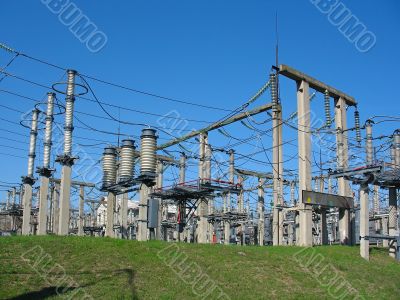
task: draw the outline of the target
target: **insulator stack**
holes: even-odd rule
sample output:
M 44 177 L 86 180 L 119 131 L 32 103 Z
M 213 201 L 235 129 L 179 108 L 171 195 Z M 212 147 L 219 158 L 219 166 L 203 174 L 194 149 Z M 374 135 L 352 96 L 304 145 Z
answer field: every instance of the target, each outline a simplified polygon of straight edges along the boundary
M 37 128 L 38 126 L 38 118 L 39 110 L 35 109 L 32 112 L 31 128 L 30 135 L 29 153 L 28 156 L 28 172 L 27 176 L 31 178 L 33 178 L 34 166 L 34 162 L 36 155 L 35 151 L 36 151 Z
M 295 183 L 293 180 L 290 184 L 290 200 L 291 198 L 290 202 L 291 206 L 295 206 Z
M 67 70 L 67 81 L 66 104 L 65 116 L 64 137 L 64 155 L 71 155 L 72 145 L 73 118 L 73 114 L 75 97 L 74 95 L 75 91 L 75 79 L 76 71 L 72 70 Z
M 396 150 L 393 144 L 390 150 L 391 162 L 392 168 L 395 168 L 396 164 Z
M 157 141 L 156 130 L 152 129 L 143 129 L 141 137 L 141 146 L 140 153 L 141 165 L 140 170 L 142 176 L 147 176 L 154 177 L 156 172 L 156 164 L 157 166 L 156 157 L 156 153 Z
M 129 180 L 130 178 L 131 180 L 134 175 L 134 163 L 135 159 L 134 154 L 135 147 L 134 145 L 134 141 L 129 139 L 127 139 L 122 141 L 122 145 L 120 151 L 119 172 L 119 182 L 123 182 Z
M 116 173 L 117 153 L 115 148 L 113 147 L 108 147 L 104 149 L 104 150 L 102 162 L 103 166 L 103 184 L 102 189 L 106 189 L 116 183 Z
M 273 112 L 277 112 L 278 110 L 278 101 L 277 90 L 276 79 L 276 75 L 275 73 L 271 73 L 270 76 L 270 89 L 272 105 L 272 110 Z
M 374 158 L 373 157 L 373 152 L 372 133 L 372 121 L 368 119 L 365 125 L 366 133 L 366 161 L 367 165 L 372 165 L 373 163 Z
M 55 93 L 50 92 L 46 95 L 48 95 L 47 104 L 47 108 L 45 122 L 46 122 L 44 142 L 44 148 L 43 153 L 44 157 L 43 162 L 43 167 L 48 169 L 49 167 L 50 169 L 50 156 L 52 141 L 52 129 L 54 117 L 53 118 L 54 105 L 54 101 Z
M 356 141 L 359 143 L 361 143 L 361 139 L 360 124 L 360 118 L 358 110 L 356 109 L 354 113 L 355 123 L 356 137 Z
M 398 129 L 394 132 L 393 139 L 394 145 L 393 145 L 395 149 L 395 166 L 396 168 L 400 168 L 400 130 Z
M 330 100 L 329 91 L 327 90 L 325 90 L 324 97 L 324 106 L 326 122 L 326 126 L 329 127 L 331 126 L 331 117 L 330 104 Z

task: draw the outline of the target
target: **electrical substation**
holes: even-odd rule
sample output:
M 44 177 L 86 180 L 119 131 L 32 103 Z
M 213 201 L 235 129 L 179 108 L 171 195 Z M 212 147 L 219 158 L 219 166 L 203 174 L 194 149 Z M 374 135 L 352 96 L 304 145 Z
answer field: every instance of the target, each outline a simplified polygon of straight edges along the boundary
M 57 70 L 65 75 L 61 81 L 43 83 L 44 101 L 34 101 L 30 111 L 16 125 L 26 127 L 24 159 L 27 163 L 27 170 L 21 170 L 21 178 L 14 178 L 18 184 L 7 186 L 7 198 L 2 201 L 0 209 L 0 232 L 21 235 L 74 235 L 101 238 L 129 239 L 141 241 L 160 240 L 169 242 L 238 245 L 278 246 L 359 245 L 361 257 L 369 261 L 371 244 L 387 248 L 387 254 L 400 261 L 399 213 L 398 208 L 400 181 L 400 130 L 396 130 L 389 136 L 383 136 L 374 130 L 379 119 L 368 116 L 361 118 L 358 108 L 362 108 L 364 102 L 350 91 L 345 92 L 321 78 L 317 79 L 303 71 L 284 64 L 272 66 L 265 75 L 265 83 L 238 108 L 224 112 L 221 118 L 199 126 L 195 129 L 176 132 L 165 126 L 136 123 L 119 119 L 109 112 L 110 104 L 102 101 L 93 85 L 93 81 L 108 87 L 109 83 L 87 75 L 85 71 L 66 69 L 16 51 L 5 45 L 0 45 L 2 50 Z M 82 101 L 90 101 L 92 107 L 101 108 L 104 118 L 116 124 L 129 126 L 130 133 L 112 132 L 118 139 L 84 147 L 87 154 L 96 147 L 103 153 L 93 158 L 96 168 L 82 169 L 82 145 L 74 140 L 75 126 L 82 126 L 94 132 L 102 131 L 78 119 L 76 114 Z M 28 79 L 3 69 L 1 74 L 11 80 L 39 84 L 35 78 Z M 251 134 L 249 138 L 236 138 L 229 126 L 241 126 Z M 280 97 L 282 81 L 292 88 L 290 101 Z M 239 146 L 257 141 L 255 153 L 245 153 Z M 24 98 L 31 97 L 10 89 L 0 92 Z M 295 156 L 288 157 L 285 153 L 288 147 L 295 148 Z M 75 176 L 74 168 L 79 168 L 86 176 Z M 256 154 L 265 155 L 263 160 L 255 158 Z M 183 118 L 165 116 L 175 121 Z

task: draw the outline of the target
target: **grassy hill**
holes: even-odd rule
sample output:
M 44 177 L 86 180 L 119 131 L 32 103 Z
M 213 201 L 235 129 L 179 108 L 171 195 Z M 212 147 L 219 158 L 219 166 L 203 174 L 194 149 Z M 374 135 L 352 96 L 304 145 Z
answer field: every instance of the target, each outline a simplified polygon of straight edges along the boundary
M 0 299 L 7 299 L 93 299 L 273 299 L 277 298 L 294 299 L 329 299 L 342 296 L 346 299 L 400 299 L 400 264 L 388 257 L 384 249 L 372 249 L 370 263 L 359 258 L 358 247 L 329 246 L 306 249 L 295 247 L 248 247 L 213 245 L 199 245 L 156 242 L 141 242 L 100 238 L 58 237 L 49 236 L 45 237 L 0 237 Z

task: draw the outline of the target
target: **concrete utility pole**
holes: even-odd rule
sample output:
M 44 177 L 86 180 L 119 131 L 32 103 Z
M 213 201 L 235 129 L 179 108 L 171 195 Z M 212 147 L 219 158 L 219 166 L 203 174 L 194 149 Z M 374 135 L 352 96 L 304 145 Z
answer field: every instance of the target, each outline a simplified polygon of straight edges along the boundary
M 212 175 L 212 167 L 211 163 L 212 151 L 211 145 L 207 143 L 205 147 L 205 165 L 204 163 L 205 169 L 205 176 L 207 179 L 211 179 Z M 207 215 L 213 214 L 214 212 L 214 200 L 212 196 L 211 197 L 207 197 L 208 211 Z M 212 238 L 214 230 L 213 224 L 212 224 L 207 221 L 208 242 L 212 244 Z
M 230 148 L 229 153 L 229 180 L 233 185 L 234 183 L 235 163 L 234 150 Z M 230 226 L 230 222 L 228 220 L 224 222 L 224 244 L 229 246 L 230 242 L 230 234 L 231 230 Z M 227 213 L 231 211 L 232 196 L 231 192 L 228 192 L 225 196 L 226 206 L 224 212 L 225 213 Z
M 297 90 L 298 130 L 299 178 L 299 202 L 298 206 L 299 210 L 299 235 L 297 245 L 302 246 L 312 246 L 313 239 L 312 238 L 312 206 L 306 204 L 303 198 L 302 191 L 306 190 L 310 191 L 312 189 L 311 184 L 311 143 L 310 118 L 309 83 L 303 80 L 304 81 L 297 82 Z
M 115 209 L 116 195 L 112 192 L 109 191 L 107 195 L 107 212 L 106 227 L 105 236 L 110 237 L 114 237 L 114 215 Z
M 197 243 L 207 243 L 207 231 L 208 223 L 206 218 L 208 205 L 206 199 L 201 199 L 197 211 L 198 220 L 196 233 L 197 237 Z M 199 137 L 200 141 L 199 146 L 199 177 L 202 182 L 205 177 L 205 149 L 208 142 L 208 133 L 201 133 Z
M 146 241 L 148 238 L 147 217 L 148 203 L 148 197 L 150 190 L 150 189 L 147 185 L 143 184 L 140 185 L 139 200 L 139 214 L 138 225 L 137 240 L 140 241 Z
M 32 195 L 32 187 L 35 181 L 33 176 L 34 168 L 34 162 L 36 155 L 35 153 L 36 149 L 36 145 L 37 131 L 39 110 L 35 109 L 32 112 L 31 128 L 30 137 L 29 153 L 28 158 L 28 172 L 27 176 L 22 178 L 23 180 L 23 188 L 24 192 L 23 197 L 23 214 L 22 231 L 22 235 L 29 235 L 31 232 L 31 217 Z
M 52 140 L 53 113 L 54 109 L 54 103 L 55 93 L 49 92 L 47 95 L 47 108 L 45 122 L 46 122 L 45 131 L 43 158 L 43 167 L 38 169 L 38 173 L 41 175 L 40 184 L 39 214 L 38 217 L 38 235 L 45 235 L 47 232 L 46 228 L 48 207 L 49 178 L 53 172 L 50 168 L 50 159 Z
M 265 178 L 259 178 L 258 181 L 258 203 L 257 207 L 259 219 L 258 222 L 258 244 L 261 246 L 265 245 L 264 244 L 264 238 L 265 230 L 264 226 L 265 220 L 264 212 L 265 208 L 264 203 L 265 205 L 264 192 L 264 188 L 263 186 L 265 182 Z
M 84 203 L 85 193 L 84 186 L 80 186 L 79 206 L 79 210 L 78 229 L 78 234 L 79 236 L 83 236 L 84 234 L 84 229 L 83 231 L 84 224 L 84 220 L 85 216 L 84 211 Z
M 167 238 L 166 232 L 163 232 L 162 224 L 161 224 L 163 220 L 167 218 L 167 211 L 166 207 L 161 199 L 159 199 L 160 203 L 159 202 L 158 213 L 158 227 L 156 231 L 155 236 L 157 240 L 166 240 Z M 163 185 L 163 176 L 164 168 L 163 163 L 161 160 L 157 160 L 157 173 L 156 188 L 158 189 L 162 189 Z M 152 230 L 154 229 L 149 229 Z
M 338 97 L 340 98 L 335 99 L 335 119 L 337 134 L 336 136 L 337 140 L 337 151 L 338 169 L 348 169 L 348 146 L 347 131 L 346 102 L 342 97 Z M 340 240 L 341 244 L 351 244 L 350 233 L 350 213 L 348 209 L 340 208 L 339 211 L 339 222 Z M 341 177 L 337 179 L 338 181 L 338 194 L 342 196 L 347 196 L 351 197 L 352 195 L 349 183 L 344 177 Z
M 58 183 L 54 183 L 54 186 L 52 191 L 53 211 L 53 227 L 52 229 L 54 234 L 58 234 L 59 222 L 59 199 L 60 193 L 59 195 L 60 188 L 60 184 Z
M 281 134 L 282 134 L 281 106 L 279 105 L 279 101 L 277 91 L 276 76 L 273 72 L 270 75 L 270 82 L 271 86 L 270 88 L 272 104 L 272 134 L 273 138 L 272 142 L 273 150 L 273 214 L 273 245 L 279 245 L 280 243 L 281 232 L 280 231 L 280 217 L 284 217 L 283 216 L 277 206 L 281 205 L 280 185 L 281 183 L 281 173 L 283 173 L 281 169 L 282 165 L 280 161 L 282 149 L 281 144 L 282 138 Z M 282 234 L 283 237 L 283 231 Z
M 128 193 L 123 193 L 125 194 L 122 194 L 120 202 L 120 215 L 121 225 L 120 223 L 121 229 L 121 238 L 123 239 L 127 239 L 128 235 L 127 233 L 127 229 L 128 223 L 127 224 L 128 210 Z
M 364 259 L 369 260 L 369 239 L 366 238 L 366 236 L 369 236 L 369 204 L 368 185 L 364 183 L 362 183 L 360 187 L 360 254 Z
M 239 193 L 237 199 L 238 212 L 241 214 L 244 213 L 244 192 L 242 188 Z M 245 245 L 245 226 L 244 222 L 246 221 L 241 221 L 241 230 L 242 232 L 241 245 Z M 244 180 L 243 176 L 239 175 L 238 178 L 238 184 L 243 187 L 243 184 Z
M 391 236 L 399 236 L 398 227 L 397 204 L 398 199 L 397 195 L 397 191 L 396 187 L 390 187 L 389 190 L 389 218 L 388 216 L 389 234 Z M 397 129 L 393 136 L 393 147 L 395 150 L 395 159 L 396 165 L 394 166 L 398 169 L 400 166 L 400 133 Z M 394 240 L 389 240 L 389 255 L 394 258 L 396 257 L 397 242 Z
M 67 74 L 66 108 L 65 115 L 64 138 L 64 151 L 63 155 L 57 157 L 56 161 L 62 165 L 61 179 L 60 200 L 59 232 L 57 233 L 60 235 L 68 235 L 69 231 L 70 215 L 70 201 L 71 179 L 71 169 L 75 159 L 72 155 L 72 143 L 73 121 L 73 113 L 75 98 L 75 79 L 76 71 L 68 69 Z

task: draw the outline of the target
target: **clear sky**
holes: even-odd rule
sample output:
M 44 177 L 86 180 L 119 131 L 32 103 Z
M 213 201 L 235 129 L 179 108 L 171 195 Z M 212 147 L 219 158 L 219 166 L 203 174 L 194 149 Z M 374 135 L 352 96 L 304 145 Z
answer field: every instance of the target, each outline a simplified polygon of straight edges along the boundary
M 169 1 L 65 1 L 73 4 L 108 38 L 105 46 L 94 54 L 59 18 L 59 14 L 51 11 L 42 0 L 29 1 L 2 1 L 0 12 L 2 22 L 0 42 L 30 56 L 134 89 L 192 103 L 232 110 L 246 102 L 268 79 L 271 67 L 275 62 L 275 13 L 279 15 L 279 62 L 292 66 L 353 96 L 357 100 L 362 122 L 375 115 L 399 116 L 398 93 L 398 76 L 400 45 L 400 1 L 338 1 L 349 9 L 350 15 L 356 17 L 376 38 L 376 44 L 368 51 L 362 52 L 339 31 L 337 26 L 309 0 L 275 1 Z M 117 88 L 87 79 L 100 101 L 124 107 L 119 109 L 106 106 L 107 112 L 122 120 L 172 128 L 170 134 L 178 136 L 194 128 L 199 128 L 228 114 L 228 111 L 201 107 L 167 100 Z M 0 83 L 0 129 L 0 157 L 2 161 L 1 181 L 8 183 L 19 183 L 21 175 L 26 175 L 29 130 L 17 124 L 21 119 L 21 112 L 30 112 L 35 102 L 5 92 L 15 93 L 42 101 L 48 89 L 7 76 Z M 90 180 L 84 166 L 98 162 L 105 143 L 117 143 L 117 136 L 94 131 L 89 128 L 118 133 L 118 122 L 81 114 L 90 113 L 104 118 L 108 117 L 96 103 L 77 99 L 75 107 L 79 121 L 75 120 L 75 153 L 91 158 L 79 163 L 73 178 Z M 19 56 L 7 67 L 6 72 L 49 87 L 62 78 L 64 71 Z M 245 156 L 271 146 L 271 139 L 266 134 L 257 139 L 257 132 L 238 124 L 226 128 L 227 134 L 239 139 L 253 137 L 250 144 L 242 144 L 235 148 L 238 153 Z M 296 110 L 295 83 L 281 77 L 281 99 L 285 117 Z M 243 166 L 260 171 L 272 171 L 265 153 L 271 158 L 271 150 L 250 156 L 255 160 L 242 157 Z M 296 140 L 285 146 L 283 155 L 287 161 L 284 176 L 294 179 L 297 167 Z M 210 133 L 210 144 L 227 149 L 238 141 L 218 132 Z M 384 121 L 374 127 L 374 135 L 391 135 L 400 123 Z M 271 122 L 260 124 L 269 117 L 264 114 L 246 122 L 259 130 L 269 130 Z M 317 94 L 312 106 L 315 115 L 323 120 L 323 95 Z M 140 134 L 141 126 L 121 125 L 120 132 L 136 137 Z M 14 55 L 0 49 L 0 69 L 8 64 Z M 284 142 L 296 138 L 297 131 L 284 126 Z M 226 154 L 219 154 L 214 167 L 225 170 Z M 41 165 L 43 141 L 39 137 L 36 166 Z M 271 101 L 268 91 L 249 108 Z M 171 167 L 166 177 L 167 183 L 171 183 L 176 173 Z M 184 119 L 177 123 L 177 119 L 165 119 L 144 112 Z M 348 108 L 349 125 L 353 126 L 353 108 Z M 322 148 L 322 160 L 329 160 L 333 157 Z M 194 166 L 188 174 L 189 180 L 197 177 Z M 165 133 L 159 132 L 161 142 L 171 138 Z M 375 145 L 388 144 L 390 139 L 381 139 Z M 64 117 L 58 115 L 55 120 L 62 126 Z M 58 94 L 58 99 L 63 102 L 63 94 Z M 125 107 L 142 112 L 126 111 Z M 194 144 L 184 143 L 187 149 Z M 380 158 L 387 154 L 381 150 Z M 325 140 L 335 140 L 332 135 Z M 175 146 L 172 150 L 183 150 Z M 314 172 L 320 172 L 315 165 Z M 55 165 L 59 173 L 60 166 Z

